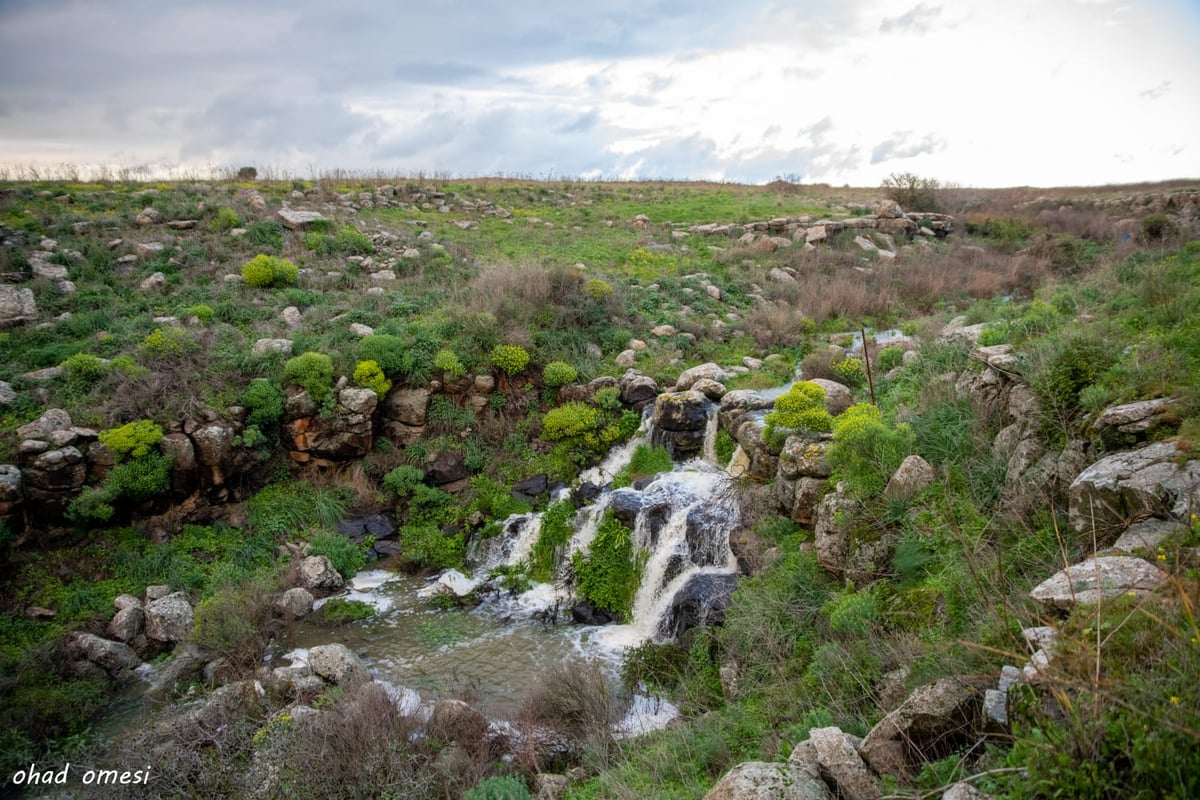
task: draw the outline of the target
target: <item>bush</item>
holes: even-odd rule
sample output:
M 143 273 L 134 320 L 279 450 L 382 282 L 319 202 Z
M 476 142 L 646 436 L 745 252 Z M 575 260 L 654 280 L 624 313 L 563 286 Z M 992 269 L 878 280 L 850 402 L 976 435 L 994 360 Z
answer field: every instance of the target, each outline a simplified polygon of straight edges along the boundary
M 582 289 L 584 293 L 590 298 L 595 301 L 602 301 L 609 297 L 613 294 L 613 287 L 608 283 L 598 278 L 594 278 L 584 282 Z
M 522 372 L 528 364 L 530 359 L 529 353 L 522 346 L 506 344 L 497 344 L 490 353 L 490 360 L 495 367 L 507 376 L 514 376 Z
M 341 534 L 325 531 L 315 533 L 310 539 L 307 548 L 308 554 L 314 556 L 326 555 L 334 567 L 345 579 L 349 580 L 366 565 L 366 547 L 355 543 Z
M 361 232 L 351 225 L 344 225 L 338 229 L 335 239 L 336 248 L 340 253 L 365 255 L 374 252 L 374 246 L 369 236 Z
M 255 426 L 262 430 L 273 430 L 282 416 L 285 403 L 285 396 L 281 388 L 272 381 L 264 378 L 258 378 L 251 381 L 240 397 L 240 401 L 248 410 L 246 422 L 247 426 Z
M 462 533 L 447 534 L 433 524 L 407 525 L 399 530 L 399 539 L 402 549 L 402 555 L 405 560 L 420 566 L 441 569 L 461 567 L 465 551 L 465 542 Z
M 195 609 L 193 626 L 190 638 L 191 642 L 226 658 L 243 667 L 251 666 L 259 661 L 266 643 L 264 629 L 271 614 L 270 595 L 274 588 L 274 581 L 264 576 L 233 586 L 227 586 L 199 602 Z
M 242 226 L 242 220 L 233 208 L 225 207 L 220 207 L 209 224 L 209 229 L 214 232 L 223 232 Z
M 160 359 L 176 357 L 181 355 L 192 346 L 192 340 L 184 329 L 175 327 L 157 329 L 146 336 L 141 343 L 141 350 L 148 357 L 152 359 Z
M 255 167 L 251 166 L 245 166 L 238 169 L 236 175 L 237 180 L 242 181 L 254 181 L 257 177 L 257 171 Z
M 168 489 L 171 469 L 171 460 L 168 456 L 157 453 L 151 453 L 140 457 L 129 459 L 115 465 L 106 476 L 104 485 L 114 499 L 125 499 L 137 502 L 148 500 Z
M 542 438 L 552 441 L 574 438 L 595 431 L 599 423 L 599 414 L 596 409 L 584 403 L 571 401 L 551 410 L 544 415 L 542 426 Z
M 416 487 L 424 484 L 424 473 L 416 467 L 408 465 L 400 465 L 385 475 L 382 482 L 385 488 L 393 493 L 400 499 L 406 499 L 412 495 Z
M 773 405 L 773 411 L 768 413 L 765 418 L 766 427 L 765 437 L 770 442 L 780 436 L 775 430 L 782 428 L 791 431 L 827 431 L 831 429 L 832 419 L 825 407 L 825 393 L 822 387 L 810 381 L 801 381 L 796 383 L 785 393 L 776 398 Z
M 206 324 L 212 321 L 215 316 L 215 311 L 212 306 L 205 304 L 197 304 L 186 308 L 184 314 L 190 317 L 194 317 L 202 323 Z
M 1141 218 L 1139 229 L 1141 240 L 1148 243 L 1161 241 L 1174 235 L 1179 231 L 1175 223 L 1168 215 L 1161 213 L 1153 213 Z
M 582 598 L 615 615 L 623 621 L 628 621 L 631 615 L 633 602 L 640 580 L 641 565 L 635 556 L 631 532 L 609 510 L 601 523 L 588 553 L 576 552 L 572 560 L 576 576 L 576 589 Z
M 407 349 L 404 342 L 400 337 L 389 334 L 373 334 L 362 338 L 358 345 L 357 351 L 360 360 L 376 362 L 386 376 L 392 376 L 401 372 L 405 364 Z
M 553 503 L 543 512 L 540 534 L 531 551 L 529 574 L 532 579 L 541 582 L 547 582 L 553 580 L 556 557 L 558 549 L 568 544 L 573 534 L 571 522 L 575 514 L 575 507 L 569 500 Z
M 290 359 L 285 363 L 284 372 L 285 379 L 304 389 L 315 402 L 322 403 L 331 392 L 334 372 L 331 358 L 325 354 L 313 352 L 307 352 Z
M 118 462 L 128 458 L 138 458 L 148 455 L 153 447 L 163 440 L 164 436 L 162 428 L 151 420 L 142 420 L 99 432 L 99 440 L 112 451 Z
M 904 351 L 898 347 L 885 347 L 878 351 L 876 355 L 876 362 L 881 372 L 887 372 L 900 366 L 903 362 L 903 355 Z
M 579 377 L 576 369 L 566 362 L 555 361 L 546 365 L 543 371 L 543 383 L 547 388 L 555 389 L 573 382 Z
M 108 371 L 108 365 L 96 356 L 85 353 L 76 353 L 62 362 L 61 366 L 67 383 L 81 387 L 88 387 L 105 376 Z
M 319 489 L 307 483 L 295 481 L 269 484 L 248 501 L 248 520 L 250 528 L 256 533 L 273 537 L 285 536 L 294 531 L 316 526 L 333 527 L 342 519 L 348 505 L 349 493 L 342 489 Z
M 852 406 L 833 420 L 833 441 L 827 449 L 826 458 L 835 471 L 835 479 L 846 481 L 856 495 L 865 496 L 880 493 L 898 466 L 913 451 L 914 437 L 909 425 L 902 423 L 893 427 L 884 422 L 881 412 L 874 405 L 862 403 Z
M 1115 360 L 1111 347 L 1105 342 L 1092 337 L 1071 336 L 1050 344 L 1041 351 L 1041 362 L 1032 369 L 1029 379 L 1031 388 L 1044 414 L 1043 433 L 1051 438 L 1069 435 L 1080 412 L 1080 394 L 1087 387 L 1095 383 Z
M 335 597 L 327 600 L 320 606 L 319 615 L 323 621 L 332 625 L 340 625 L 369 618 L 375 614 L 375 608 L 368 603 L 356 600 L 350 600 L 340 597 Z
M 866 374 L 863 360 L 851 357 L 833 363 L 832 368 L 839 381 L 852 388 L 860 387 L 866 383 Z
M 367 360 L 358 362 L 353 374 L 353 380 L 361 387 L 373 390 L 381 400 L 385 397 L 393 383 L 386 378 L 377 362 Z
M 463 794 L 463 800 L 530 800 L 531 795 L 526 786 L 518 778 L 511 776 L 491 776 L 481 780 Z
M 241 270 L 243 278 L 248 285 L 256 288 L 285 286 L 294 283 L 298 276 L 298 269 L 294 262 L 280 257 L 261 254 L 244 263 Z
M 940 187 L 940 183 L 934 179 L 921 177 L 914 174 L 906 173 L 893 173 L 883 180 L 881 186 L 888 197 L 901 205 L 905 211 L 924 211 L 933 212 L 938 210 L 936 192 Z
M 434 364 L 435 368 L 442 371 L 450 380 L 456 380 L 462 377 L 466 374 L 466 369 L 460 359 L 452 350 L 446 349 L 441 349 L 436 354 L 434 358 Z

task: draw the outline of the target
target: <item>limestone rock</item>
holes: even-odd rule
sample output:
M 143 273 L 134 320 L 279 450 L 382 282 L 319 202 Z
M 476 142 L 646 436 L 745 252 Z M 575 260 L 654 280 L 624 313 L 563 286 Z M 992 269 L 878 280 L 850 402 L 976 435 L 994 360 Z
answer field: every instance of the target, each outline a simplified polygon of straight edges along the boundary
M 61 409 L 53 408 L 45 411 L 38 419 L 17 428 L 16 437 L 19 440 L 35 439 L 48 441 L 52 433 L 72 429 L 73 423 L 68 413 Z
M 146 207 L 136 215 L 134 220 L 136 224 L 146 226 L 160 223 L 164 220 L 162 213 L 152 207 Z
M 714 380 L 704 378 L 695 382 L 692 386 L 692 390 L 701 393 L 714 402 L 719 402 L 727 391 L 724 385 Z
M 962 741 L 973 740 L 984 691 L 964 678 L 949 677 L 919 687 L 913 691 L 901 706 L 886 716 L 870 731 L 859 749 L 860 756 L 878 773 L 907 777 L 913 776 L 921 763 L 935 761 L 951 753 Z
M 842 413 L 854 403 L 853 395 L 850 389 L 843 384 L 828 379 L 814 378 L 810 382 L 820 386 L 825 392 L 825 404 L 827 412 L 835 416 Z
M 1170 398 L 1159 398 L 1108 407 L 1102 411 L 1093 424 L 1093 428 L 1100 431 L 1113 429 L 1122 433 L 1133 434 L 1146 431 L 1155 425 L 1163 414 L 1171 408 Z
M 1173 442 L 1158 442 L 1134 451 L 1119 453 L 1103 458 L 1079 474 L 1069 489 L 1069 516 L 1073 527 L 1081 534 L 1090 538 L 1093 534 L 1101 545 L 1108 543 L 1133 520 L 1150 516 L 1184 518 L 1193 509 L 1200 508 L 1200 460 L 1189 460 L 1182 464 L 1178 463 L 1179 454 Z
M 275 602 L 274 607 L 277 613 L 286 618 L 300 619 L 306 616 L 312 611 L 314 600 L 313 596 L 307 589 L 300 587 L 294 587 L 283 592 Z
M 340 589 L 346 584 L 343 578 L 334 567 L 328 556 L 322 555 L 306 557 L 301 563 L 299 573 L 299 581 L 302 588 L 335 591 Z
M 118 641 L 127 643 L 131 642 L 142 632 L 145 622 L 145 614 L 139 603 L 139 606 L 131 606 L 118 610 L 107 627 L 107 634 Z
M 369 672 L 361 660 L 343 644 L 322 645 L 311 648 L 308 655 L 308 663 L 313 673 L 335 684 L 357 683 L 371 680 Z
M 385 400 L 384 415 L 389 419 L 411 426 L 422 426 L 426 424 L 428 407 L 431 393 L 427 388 L 418 388 L 414 389 L 397 389 L 391 392 Z
M 1052 608 L 1067 609 L 1077 603 L 1092 604 L 1128 593 L 1141 595 L 1150 593 L 1170 580 L 1167 574 L 1143 559 L 1127 556 L 1097 556 L 1060 571 L 1033 589 L 1029 594 L 1033 599 Z
M 681 373 L 676 381 L 674 391 L 680 392 L 691 389 L 696 382 L 702 379 L 707 379 L 717 382 L 724 380 L 727 376 L 725 370 L 715 363 L 709 362 L 688 369 Z
M 177 645 L 168 661 L 156 669 L 149 685 L 144 693 L 146 697 L 160 701 L 168 699 L 178 690 L 190 683 L 201 675 L 206 661 L 198 648 L 188 642 Z
M 651 377 L 643 375 L 626 373 L 628 380 L 624 377 L 620 380 L 621 396 L 623 401 L 634 408 L 639 409 L 647 405 L 655 399 L 659 392 L 658 384 Z
M 1113 544 L 1114 549 L 1128 553 L 1133 553 L 1140 550 L 1149 553 L 1154 553 L 1160 544 L 1175 535 L 1185 533 L 1188 528 L 1180 522 L 1150 518 L 1134 524 L 1124 531 Z
M 788 480 L 794 480 L 801 477 L 828 478 L 831 474 L 831 468 L 825 459 L 825 454 L 828 444 L 826 440 L 800 435 L 788 436 L 780 455 L 778 476 Z
M 6 405 L 12 403 L 17 397 L 17 393 L 7 381 L 0 381 L 0 405 Z
M 902 462 L 890 479 L 884 490 L 884 498 L 904 500 L 909 498 L 931 485 L 937 477 L 931 465 L 919 455 L 910 455 Z
M 777 267 L 773 267 L 768 274 L 768 280 L 772 282 L 787 285 L 798 285 L 798 281 L 792 275 Z
M 289 328 L 295 328 L 302 324 L 302 316 L 300 310 L 294 306 L 288 306 L 281 312 L 280 317 Z
M 869 769 L 857 752 L 858 739 L 850 736 L 837 727 L 810 729 L 808 740 L 797 745 L 789 759 L 789 763 L 805 773 L 823 778 L 833 787 L 837 797 L 847 800 L 879 800 L 881 793 L 878 779 Z
M 185 641 L 190 634 L 194 617 L 193 609 L 187 595 L 182 592 L 174 592 L 145 605 L 145 625 L 148 638 L 163 642 L 176 642 Z
M 293 209 L 287 208 L 281 208 L 277 213 L 284 226 L 292 230 L 304 230 L 311 226 L 314 222 L 325 219 L 319 212 Z
M 614 362 L 618 367 L 627 368 L 633 367 L 636 362 L 636 351 L 632 349 L 626 349 L 620 353 L 615 357 Z
M 78 658 L 82 658 L 100 667 L 113 676 L 127 674 L 140 665 L 141 661 L 128 645 L 84 632 L 75 632 L 67 638 L 67 652 Z
M 822 780 L 806 774 L 788 764 L 761 762 L 744 762 L 737 765 L 722 777 L 705 796 L 703 800 L 831 800 L 832 796 Z
M 848 529 L 848 519 L 859 504 L 845 495 L 843 484 L 839 484 L 835 492 L 828 494 L 821 500 L 816 509 L 816 521 L 814 531 L 814 542 L 819 562 L 823 568 L 835 572 L 842 572 L 846 565 Z
M 256 341 L 252 348 L 252 354 L 257 355 L 264 355 L 272 353 L 280 353 L 286 355 L 291 355 L 293 348 L 293 344 L 292 340 L 281 338 L 261 338 Z

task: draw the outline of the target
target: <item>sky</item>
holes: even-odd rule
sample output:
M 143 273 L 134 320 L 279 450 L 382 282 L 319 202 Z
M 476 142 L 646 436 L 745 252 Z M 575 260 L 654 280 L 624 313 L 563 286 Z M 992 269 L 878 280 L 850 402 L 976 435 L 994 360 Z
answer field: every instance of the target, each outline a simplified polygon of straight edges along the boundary
M 759 183 L 776 179 L 873 187 L 891 173 L 909 172 L 968 187 L 1092 185 L 1200 177 L 1200 0 L 793 0 L 546 0 L 0 0 L 0 166 L 110 166 L 202 174 L 210 168 L 256 166 L 260 172 L 302 177 L 337 170 L 368 173 L 606 179 L 691 179 Z

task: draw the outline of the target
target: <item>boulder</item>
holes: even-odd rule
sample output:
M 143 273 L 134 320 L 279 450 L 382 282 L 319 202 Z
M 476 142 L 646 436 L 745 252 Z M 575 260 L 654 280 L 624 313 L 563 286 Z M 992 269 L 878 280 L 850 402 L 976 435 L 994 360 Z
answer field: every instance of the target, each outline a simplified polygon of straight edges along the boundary
M 424 465 L 424 471 L 430 482 L 437 486 L 443 486 L 467 479 L 468 473 L 463 456 L 460 454 L 447 451 L 441 451 L 435 455 L 433 459 Z
M 794 435 L 787 438 L 779 457 L 778 476 L 787 480 L 794 480 L 801 477 L 820 478 L 829 478 L 832 469 L 825 459 L 825 453 L 829 442 L 824 439 L 798 435 Z
M 15 327 L 36 321 L 38 317 L 38 313 L 34 296 L 32 289 L 15 287 L 5 284 L 0 284 L 0 329 Z
M 317 646 L 310 649 L 308 655 L 308 664 L 314 674 L 335 684 L 357 683 L 371 680 L 369 671 L 360 659 L 346 645 L 334 644 Z
M 1099 431 L 1112 430 L 1127 434 L 1143 433 L 1159 422 L 1161 417 L 1170 410 L 1172 402 L 1170 398 L 1159 398 L 1114 406 L 1104 409 L 1093 423 L 1093 428 Z
M 925 459 L 918 455 L 911 455 L 906 457 L 888 482 L 884 490 L 884 497 L 890 500 L 906 500 L 931 485 L 937 477 L 932 467 Z
M 479 581 L 472 579 L 455 569 L 448 569 L 441 574 L 435 582 L 418 590 L 417 597 L 427 599 L 440 594 L 451 594 L 457 597 L 466 597 L 479 585 Z
M 105 639 L 90 633 L 82 632 L 74 632 L 67 638 L 67 652 L 75 658 L 81 658 L 100 667 L 113 676 L 126 676 L 142 663 L 132 648 L 125 644 Z
M 705 378 L 697 381 L 691 386 L 692 390 L 701 393 L 714 402 L 719 402 L 727 392 L 726 388 L 723 384 L 713 380 Z
M 286 355 L 291 355 L 293 350 L 293 343 L 291 339 L 277 338 L 263 338 L 257 340 L 252 348 L 252 354 L 257 355 L 263 355 L 273 353 L 280 353 Z
M 825 393 L 825 404 L 827 412 L 835 416 L 849 408 L 854 402 L 853 394 L 849 388 L 843 384 L 825 379 L 815 378 L 810 381 L 823 389 Z
M 739 428 L 746 420 L 747 415 L 755 411 L 770 410 L 773 406 L 773 401 L 765 398 L 757 392 L 752 390 L 735 390 L 727 392 L 721 399 L 720 404 L 719 418 L 721 427 L 735 437 Z
M 705 379 L 720 382 L 726 378 L 726 371 L 715 363 L 709 362 L 688 369 L 681 373 L 676 381 L 674 391 L 680 392 L 690 389 L 698 380 Z
M 184 643 L 177 646 L 168 660 L 155 670 L 150 680 L 150 684 L 144 692 L 145 696 L 151 699 L 162 701 L 169 699 L 176 691 L 185 687 L 202 675 L 206 660 L 198 648 L 188 643 Z
M 64 509 L 67 503 L 83 486 L 87 473 L 86 463 L 81 452 L 73 446 L 43 452 L 35 456 L 22 471 L 25 498 L 31 502 L 30 507 L 52 516 Z
M 877 773 L 895 775 L 901 778 L 912 778 L 921 764 L 939 760 L 956 751 L 964 742 L 974 741 L 983 695 L 983 688 L 964 678 L 950 677 L 916 688 L 901 706 L 884 717 L 868 734 L 859 749 L 859 754 Z
M 835 491 L 824 496 L 817 506 L 815 514 L 814 543 L 819 562 L 824 569 L 839 573 L 844 570 L 846 562 L 849 520 L 858 506 L 858 502 L 846 496 L 844 484 L 838 484 Z
M 732 594 L 738 584 L 738 576 L 734 574 L 717 574 L 705 572 L 695 572 L 675 594 L 671 601 L 670 612 L 662 621 L 658 632 L 660 636 L 678 640 L 686 631 L 698 626 L 718 626 L 723 623 L 725 613 L 731 603 Z
M 1066 610 L 1078 603 L 1092 604 L 1128 593 L 1139 595 L 1151 593 L 1170 580 L 1167 574 L 1143 559 L 1129 556 L 1097 556 L 1060 571 L 1030 591 L 1030 597 L 1050 608 Z
M 224 468 L 230 463 L 233 453 L 233 441 L 236 435 L 235 429 L 230 423 L 214 422 L 201 426 L 193 431 L 191 437 L 194 443 L 200 464 L 207 468 L 204 478 L 209 485 L 216 487 L 222 486 L 225 481 Z
M 743 762 L 734 767 L 720 779 L 705 796 L 703 800 L 832 800 L 832 796 L 822 780 L 807 774 L 789 764 L 762 762 Z
M 1180 454 L 1174 442 L 1158 442 L 1134 451 L 1118 453 L 1104 458 L 1085 469 L 1071 484 L 1069 490 L 1069 518 L 1075 530 L 1089 539 L 1094 536 L 1100 546 L 1108 544 L 1134 520 L 1150 516 L 1185 518 L 1190 511 L 1200 507 L 1200 460 L 1190 460 L 1180 463 Z
M 689 390 L 659 394 L 656 398 L 653 415 L 653 443 L 666 447 L 673 457 L 684 459 L 697 455 L 702 451 L 708 422 L 708 415 L 713 404 L 705 395 L 698 391 Z
M 314 222 L 325 219 L 319 212 L 293 209 L 287 208 L 281 208 L 277 213 L 284 226 L 292 230 L 304 230 L 311 226 Z
M 328 556 L 322 555 L 304 557 L 300 565 L 298 579 L 302 588 L 312 590 L 336 591 L 344 587 L 345 581 L 341 575 L 334 567 Z
M 293 587 L 282 593 L 275 601 L 274 608 L 277 613 L 286 618 L 298 619 L 306 616 L 313 610 L 314 596 L 306 589 L 302 587 Z
M 659 387 L 654 379 L 644 375 L 635 374 L 631 376 L 627 372 L 628 380 L 622 378 L 620 384 L 622 401 L 639 410 L 655 400 L 659 392 Z
M 789 763 L 804 773 L 822 778 L 834 791 L 836 797 L 846 800 L 878 800 L 881 796 L 879 781 L 856 751 L 861 741 L 845 733 L 839 727 L 811 728 L 807 740 L 796 745 L 789 759 Z
M 15 437 L 19 440 L 49 440 L 51 435 L 56 432 L 69 430 L 73 427 L 73 423 L 68 413 L 61 409 L 53 408 L 45 411 L 38 419 L 17 428 Z
M 878 200 L 873 206 L 872 210 L 875 217 L 879 219 L 898 219 L 904 217 L 904 212 L 900 204 L 894 200 L 888 199 Z
M 143 226 L 157 224 L 163 222 L 163 217 L 162 213 L 152 207 L 146 207 L 135 216 L 134 220 L 136 224 Z
M 427 388 L 418 388 L 414 389 L 397 389 L 391 392 L 385 400 L 383 414 L 387 418 L 409 426 L 422 426 L 426 424 L 428 407 L 431 393 Z
M 14 465 L 6 464 L 0 464 L 0 519 L 8 519 L 16 517 L 19 508 L 23 502 L 22 477 L 20 470 Z
M 128 643 L 133 641 L 142 633 L 145 623 L 145 614 L 140 604 L 136 606 L 129 606 L 118 610 L 107 626 L 107 632 L 109 636 L 118 641 Z
M 1180 522 L 1150 518 L 1134 524 L 1124 531 L 1113 544 L 1114 549 L 1127 553 L 1142 551 L 1153 554 L 1161 544 L 1173 536 L 1186 533 L 1187 527 Z
M 17 399 L 17 393 L 7 381 L 0 381 L 0 405 L 6 405 L 11 403 Z
M 191 632 L 194 617 L 192 605 L 184 592 L 175 592 L 146 604 L 144 611 L 147 638 L 162 642 L 179 642 L 187 640 Z

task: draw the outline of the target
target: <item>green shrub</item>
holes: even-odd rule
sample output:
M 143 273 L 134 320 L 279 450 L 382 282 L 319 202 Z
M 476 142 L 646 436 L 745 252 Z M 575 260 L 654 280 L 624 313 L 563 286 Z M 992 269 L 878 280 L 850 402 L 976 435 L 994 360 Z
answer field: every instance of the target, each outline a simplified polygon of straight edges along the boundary
M 582 436 L 595 431 L 600 421 L 599 414 L 596 409 L 584 403 L 572 401 L 550 410 L 544 416 L 542 426 L 542 438 L 551 441 L 558 441 Z
M 397 336 L 389 334 L 373 334 L 362 338 L 358 345 L 357 351 L 360 360 L 376 362 L 387 376 L 391 376 L 401 373 L 405 367 L 407 350 L 404 340 Z
M 595 301 L 602 301 L 609 297 L 613 294 L 613 287 L 608 283 L 598 278 L 594 278 L 584 282 L 582 289 L 584 293 L 591 299 Z
M 435 525 L 429 524 L 407 525 L 400 529 L 399 534 L 402 557 L 408 562 L 425 567 L 443 569 L 461 567 L 465 551 L 465 542 L 462 533 L 445 533 Z
M 259 254 L 243 264 L 241 271 L 243 278 L 248 285 L 256 288 L 285 286 L 294 283 L 298 276 L 298 268 L 292 261 L 280 257 L 263 254 Z
M 221 232 L 240 227 L 242 224 L 242 220 L 234 209 L 227 207 L 220 207 L 209 224 L 209 229 L 214 232 Z
M 876 355 L 876 362 L 881 372 L 887 372 L 902 365 L 903 359 L 903 355 L 904 351 L 898 347 L 885 347 L 878 351 Z
M 858 496 L 867 496 L 880 493 L 901 461 L 913 451 L 914 439 L 910 426 L 903 423 L 893 426 L 886 424 L 878 408 L 871 404 L 861 403 L 851 407 L 833 420 L 833 440 L 826 452 L 826 458 L 834 470 L 836 479 L 845 481 Z
M 514 497 L 507 486 L 485 475 L 475 475 L 469 481 L 472 497 L 470 511 L 480 513 L 485 519 L 492 520 L 503 519 L 513 515 L 530 511 L 530 505 Z
M 558 549 L 567 545 L 573 534 L 573 528 L 571 522 L 575 515 L 574 505 L 569 501 L 561 501 L 550 504 L 542 515 L 540 534 L 531 551 L 529 574 L 532 579 L 541 582 L 547 582 L 553 579 L 556 556 Z
M 635 555 L 631 532 L 610 512 L 606 514 L 597 531 L 588 553 L 576 552 L 572 560 L 576 577 L 576 589 L 582 598 L 614 614 L 623 621 L 628 621 L 640 580 L 641 563 Z
M 463 794 L 463 800 L 528 800 L 532 797 L 524 783 L 514 776 L 490 776 L 482 779 Z
M 184 329 L 175 327 L 157 329 L 146 336 L 141 343 L 141 350 L 148 357 L 152 359 L 161 359 L 179 356 L 192 347 L 193 343 L 190 336 Z
M 327 531 L 319 531 L 311 536 L 307 548 L 308 554 L 315 556 L 326 555 L 334 567 L 345 579 L 349 580 L 366 565 L 366 547 L 353 542 L 344 535 Z
M 410 497 L 416 487 L 424 484 L 425 474 L 416 467 L 408 465 L 400 465 L 385 475 L 382 482 L 385 488 L 393 493 L 400 499 L 406 499 Z
M 191 642 L 226 658 L 241 666 L 249 666 L 259 661 L 266 642 L 264 634 L 265 625 L 271 614 L 271 595 L 276 587 L 274 579 L 267 576 L 258 576 L 233 585 L 227 585 L 198 603 L 195 609 L 193 626 L 190 638 Z
M 543 372 L 543 383 L 547 388 L 555 389 L 574 382 L 578 376 L 576 369 L 566 362 L 554 361 L 545 366 Z
M 1163 213 L 1151 213 L 1142 218 L 1139 225 L 1139 232 L 1141 240 L 1145 242 L 1158 242 L 1175 235 L 1178 231 L 1178 227 L 1170 217 Z
M 434 367 L 442 371 L 449 379 L 456 380 L 462 377 L 466 374 L 466 369 L 460 359 L 452 350 L 446 349 L 441 349 L 436 354 L 434 358 Z
M 766 426 L 764 434 L 767 441 L 774 441 L 782 435 L 786 436 L 786 431 L 811 431 L 818 432 L 831 430 L 832 419 L 825 407 L 825 391 L 821 386 L 810 381 L 801 381 L 796 383 L 785 393 L 776 398 L 773 405 L 773 410 L 766 415 L 765 420 Z
M 208 324 L 215 318 L 215 311 L 212 306 L 205 304 L 197 304 L 189 307 L 183 312 L 190 317 L 194 317 L 202 323 Z
M 614 477 L 613 488 L 618 488 L 631 485 L 635 480 L 671 471 L 674 466 L 674 462 L 669 452 L 664 447 L 645 444 L 639 444 L 632 455 L 629 464 Z
M 268 537 L 286 536 L 294 532 L 314 527 L 332 528 L 342 519 L 349 504 L 349 492 L 337 489 L 320 489 L 301 481 L 292 481 L 271 484 L 265 487 L 248 501 L 248 520 L 251 530 Z
M 863 360 L 851 357 L 843 359 L 833 364 L 832 368 L 839 381 L 852 388 L 860 387 L 866 383 L 866 374 Z
M 87 353 L 76 353 L 67 358 L 61 365 L 65 377 L 68 383 L 82 387 L 86 387 L 101 379 L 107 374 L 109 366 L 98 357 Z
M 381 401 L 392 387 L 392 382 L 386 378 L 377 362 L 367 360 L 358 362 L 353 374 L 353 379 L 360 387 L 372 389 Z
M 1052 438 L 1061 438 L 1070 434 L 1081 411 L 1080 394 L 1085 388 L 1095 383 L 1114 362 L 1115 357 L 1109 344 L 1092 336 L 1073 335 L 1051 343 L 1037 352 L 1040 358 L 1029 374 L 1030 386 L 1043 411 L 1043 433 Z
M 290 359 L 285 363 L 284 372 L 285 379 L 304 389 L 315 402 L 322 403 L 331 392 L 334 372 L 331 358 L 325 354 L 313 352 L 307 352 Z
M 171 460 L 168 456 L 157 453 L 150 453 L 143 456 L 124 460 L 114 466 L 106 476 L 104 485 L 111 493 L 114 499 L 125 499 L 137 502 L 145 501 L 167 490 L 170 476 Z
M 338 229 L 335 240 L 337 249 L 340 253 L 365 255 L 374 252 L 374 246 L 369 236 L 361 232 L 351 225 L 343 225 Z
M 256 222 L 249 225 L 247 229 L 246 240 L 257 247 L 268 248 L 277 250 L 282 248 L 284 243 L 284 228 L 279 222 L 271 221 Z
M 286 397 L 281 388 L 271 380 L 264 378 L 255 378 L 240 395 L 240 401 L 248 410 L 246 421 L 247 425 L 255 426 L 262 430 L 273 431 L 283 414 Z
M 150 420 L 142 420 L 99 432 L 99 440 L 112 451 L 118 462 L 128 458 L 136 459 L 147 455 L 164 437 L 162 427 Z
M 593 396 L 592 401 L 598 408 L 607 411 L 616 411 L 622 407 L 622 403 L 619 388 L 612 386 L 608 386 L 597 389 Z
M 493 366 L 509 377 L 514 376 L 522 372 L 528 364 L 530 359 L 529 353 L 520 345 L 498 344 L 491 350 L 490 359 Z

